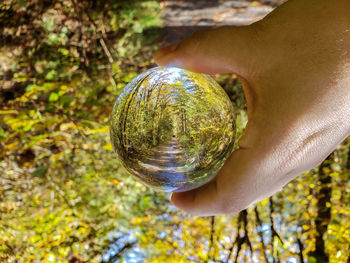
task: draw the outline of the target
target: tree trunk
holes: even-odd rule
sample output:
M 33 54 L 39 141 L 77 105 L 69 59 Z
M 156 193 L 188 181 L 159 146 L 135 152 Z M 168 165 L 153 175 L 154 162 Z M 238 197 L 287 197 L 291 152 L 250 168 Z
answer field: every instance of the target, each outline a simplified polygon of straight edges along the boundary
M 347 163 L 346 167 L 348 171 L 349 170 L 350 172 L 350 143 L 349 145 L 348 152 Z
M 329 257 L 325 251 L 325 243 L 323 237 L 327 230 L 327 228 L 331 218 L 331 205 L 327 207 L 327 203 L 331 203 L 332 188 L 331 187 L 332 179 L 329 174 L 325 172 L 325 168 L 330 169 L 330 164 L 333 157 L 332 153 L 320 166 L 318 176 L 318 182 L 320 182 L 320 188 L 318 192 L 316 192 L 315 197 L 318 201 L 317 206 L 317 211 L 318 215 L 315 221 L 316 227 L 316 239 L 315 250 L 309 254 L 316 259 L 318 263 L 324 263 L 329 262 Z
M 264 241 L 264 235 L 262 229 L 263 224 L 262 223 L 257 207 L 257 205 L 255 205 L 254 212 L 255 210 L 256 224 L 256 229 L 259 229 L 258 234 L 261 240 L 262 250 L 263 255 L 266 263 L 270 263 L 269 262 L 266 252 L 266 247 Z
M 209 244 L 208 255 L 208 260 L 205 262 L 211 262 L 212 259 L 215 258 L 215 252 L 216 251 L 212 252 L 214 249 L 214 241 L 215 225 L 215 216 L 212 216 L 211 219 L 211 227 Z M 212 255 L 213 253 L 213 257 Z

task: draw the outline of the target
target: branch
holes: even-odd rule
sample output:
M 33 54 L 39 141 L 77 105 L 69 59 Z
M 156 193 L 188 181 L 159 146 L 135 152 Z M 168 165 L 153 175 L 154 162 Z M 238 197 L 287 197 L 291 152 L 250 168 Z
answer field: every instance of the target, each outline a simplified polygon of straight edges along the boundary
M 124 245 L 115 255 L 110 258 L 109 258 L 108 262 L 115 262 L 121 257 L 123 252 L 129 248 L 133 247 L 136 243 L 137 242 L 131 242 L 133 243 L 128 243 L 124 244 Z
M 214 243 L 213 243 L 215 228 L 214 230 L 215 222 L 215 216 L 212 216 L 211 219 L 211 227 L 210 238 L 210 242 L 208 251 L 207 262 L 209 262 L 213 257 L 214 259 L 214 255 L 212 258 L 211 255 L 211 251 L 213 248 Z M 215 256 L 215 253 L 214 254 Z
M 253 251 L 251 243 L 249 238 L 247 226 L 248 226 L 248 214 L 246 209 L 244 210 L 243 211 L 243 215 L 244 231 L 244 240 L 245 242 L 248 246 L 250 250 L 252 256 L 253 252 Z M 252 259 L 251 257 L 251 261 L 253 261 Z
M 111 65 L 114 61 L 110 52 L 105 43 L 104 39 L 102 38 L 100 38 L 99 41 L 101 45 L 102 46 L 104 51 L 108 58 L 110 64 L 111 62 Z
M 241 250 L 243 245 L 245 244 L 248 246 L 251 253 L 251 262 L 252 260 L 252 256 L 253 252 L 251 243 L 248 234 L 247 226 L 248 224 L 248 214 L 246 209 L 242 211 L 241 211 L 239 215 L 238 226 L 237 232 L 237 236 L 231 247 L 229 251 L 229 254 L 226 260 L 226 263 L 228 263 L 229 260 L 232 254 L 233 249 L 235 244 L 237 244 L 237 251 L 235 257 L 235 262 L 239 261 L 238 260 L 239 254 Z M 240 236 L 240 229 L 243 228 L 243 237 Z
M 276 260 L 274 256 L 274 242 L 273 242 L 275 237 L 277 237 L 283 245 L 283 242 L 280 236 L 276 230 L 275 231 L 274 224 L 273 214 L 274 210 L 273 205 L 273 200 L 271 196 L 269 199 L 269 214 L 270 222 L 271 240 L 271 252 L 273 260 L 273 262 L 276 262 Z
M 238 242 L 240 229 L 241 215 L 240 217 L 241 213 L 240 212 L 239 217 L 239 218 L 237 226 L 237 235 L 235 241 L 234 241 L 229 249 L 229 253 L 227 258 L 225 262 L 226 263 L 228 263 L 229 259 L 230 260 L 232 253 L 234 247 L 237 242 Z
M 244 236 L 243 238 L 239 236 L 238 238 L 237 247 L 237 251 L 234 262 L 237 263 L 239 254 L 243 244 L 244 244 Z
M 299 247 L 299 251 L 298 255 L 299 257 L 300 263 L 304 263 L 303 253 L 302 253 L 304 249 L 303 243 L 302 243 L 300 238 L 298 236 L 297 238 L 297 242 Z
M 260 216 L 257 209 L 257 204 L 254 209 L 256 220 L 256 226 L 258 230 L 259 228 L 258 234 L 261 240 L 261 243 L 263 251 L 263 257 L 264 255 L 265 262 L 269 262 L 269 261 L 267 257 L 266 251 L 266 247 L 264 242 L 262 228 L 262 222 L 260 218 Z

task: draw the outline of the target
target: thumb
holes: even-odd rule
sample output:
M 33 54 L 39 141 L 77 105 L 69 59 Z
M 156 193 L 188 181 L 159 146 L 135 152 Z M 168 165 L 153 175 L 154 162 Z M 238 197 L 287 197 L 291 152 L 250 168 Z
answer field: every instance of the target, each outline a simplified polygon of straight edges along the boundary
M 214 180 L 198 188 L 185 192 L 176 192 L 172 194 L 171 201 L 176 207 L 196 216 L 209 216 L 227 214 L 235 214 L 246 208 L 252 203 L 259 199 L 262 199 L 258 190 L 257 192 L 258 185 L 261 185 L 259 181 L 254 175 L 259 172 L 253 164 L 251 157 L 255 155 L 253 149 L 239 149 L 232 154 Z
M 252 25 L 243 27 L 224 27 L 216 29 L 198 31 L 191 36 L 180 42 L 163 48 L 156 52 L 155 57 L 157 64 L 164 66 L 173 66 L 187 69 L 191 71 L 210 74 L 221 73 L 235 73 L 239 75 L 244 76 L 253 62 L 255 57 L 254 53 L 257 49 L 253 40 L 256 39 Z

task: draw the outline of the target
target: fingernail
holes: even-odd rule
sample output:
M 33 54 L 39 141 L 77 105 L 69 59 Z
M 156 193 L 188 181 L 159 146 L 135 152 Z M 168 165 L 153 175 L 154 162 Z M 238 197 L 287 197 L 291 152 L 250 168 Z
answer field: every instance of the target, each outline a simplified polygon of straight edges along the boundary
M 154 57 L 156 61 L 160 58 L 172 52 L 177 48 L 178 44 L 174 44 L 164 47 L 160 48 L 155 54 Z

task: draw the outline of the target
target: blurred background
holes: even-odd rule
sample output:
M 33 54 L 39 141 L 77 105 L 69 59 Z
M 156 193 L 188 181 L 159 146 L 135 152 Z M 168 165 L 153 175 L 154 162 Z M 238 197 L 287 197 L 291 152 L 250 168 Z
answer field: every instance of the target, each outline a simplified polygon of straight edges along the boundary
M 192 217 L 176 209 L 168 202 L 170 194 L 148 189 L 129 176 L 113 154 L 109 138 L 108 118 L 117 96 L 131 79 L 143 71 L 154 66 L 153 53 L 160 46 L 176 42 L 197 30 L 227 25 L 244 25 L 260 19 L 283 2 L 278 0 L 178 1 L 173 0 L 159 1 L 123 0 L 89 1 L 67 0 L 1 0 L 0 6 L 0 262 L 247 262 L 350 262 L 350 142 L 349 138 L 318 167 L 298 177 L 277 194 L 233 216 Z M 231 98 L 237 117 L 238 135 L 241 135 L 247 120 L 245 101 L 241 85 L 233 75 L 214 76 Z

